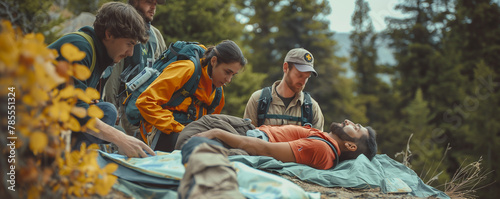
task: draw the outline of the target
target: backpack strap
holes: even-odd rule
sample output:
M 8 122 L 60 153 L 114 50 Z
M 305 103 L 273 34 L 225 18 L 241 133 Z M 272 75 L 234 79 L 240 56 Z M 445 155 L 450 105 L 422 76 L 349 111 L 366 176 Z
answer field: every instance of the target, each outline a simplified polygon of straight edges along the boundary
M 202 71 L 202 67 L 200 61 L 200 55 L 199 57 L 200 52 L 196 52 L 194 57 L 181 54 L 178 52 L 176 52 L 171 43 L 169 48 L 174 55 L 178 57 L 177 61 L 178 60 L 182 60 L 187 58 L 193 62 L 195 66 L 195 70 L 190 78 L 181 88 L 174 92 L 170 100 L 166 103 L 162 105 L 161 104 L 162 108 L 166 108 L 168 106 L 173 107 L 177 106 L 183 102 L 187 97 L 191 97 L 192 101 L 188 108 L 187 113 L 179 112 L 174 112 L 174 119 L 180 123 L 185 124 L 195 120 L 196 118 L 196 109 L 194 105 L 198 102 L 194 94 L 198 87 L 199 82 L 201 78 Z M 196 42 L 192 44 L 197 44 Z M 200 115 L 202 112 L 200 110 Z
M 259 126 L 263 125 L 266 118 L 268 118 L 267 115 L 268 110 L 271 102 L 272 102 L 271 87 L 266 87 L 262 89 L 262 92 L 258 101 L 257 114 L 257 125 Z
M 200 58 L 205 51 L 205 47 L 197 42 L 192 42 L 179 41 L 170 44 L 168 49 L 164 51 L 160 57 L 154 63 L 151 69 L 157 72 L 150 76 L 139 88 L 134 89 L 124 102 L 126 106 L 125 110 L 127 118 L 132 124 L 137 125 L 140 121 L 144 119 L 141 115 L 139 110 L 135 104 L 137 99 L 148 87 L 154 81 L 164 72 L 164 69 L 174 62 L 181 60 L 189 60 L 194 63 L 195 70 L 184 85 L 174 91 L 168 102 L 164 104 L 160 104 L 161 108 L 174 107 L 179 105 L 186 99 L 184 98 L 193 96 L 197 89 L 202 73 L 202 67 L 200 62 Z M 187 118 L 185 111 L 173 111 L 173 115 L 175 120 L 182 124 L 186 124 Z M 190 67 L 188 64 L 186 67 Z M 195 113 L 194 117 L 196 117 Z
M 196 98 L 196 96 L 192 95 L 190 96 L 192 100 L 192 102 L 188 108 L 187 113 L 187 117 L 182 116 L 178 118 L 181 119 L 177 122 L 183 123 L 181 122 L 188 123 L 195 121 L 198 117 L 198 119 L 202 117 L 204 112 L 203 109 L 207 110 L 206 111 L 206 114 L 212 114 L 215 110 L 215 108 L 219 105 L 222 98 L 222 89 L 220 88 L 216 88 L 214 92 L 215 92 L 215 95 L 213 100 L 211 104 L 209 105 L 206 104 Z M 198 116 L 196 116 L 196 112 L 197 112 L 195 105 L 197 105 L 201 108 L 198 112 Z
M 301 122 L 303 126 L 308 124 L 312 127 L 311 123 L 313 118 L 312 107 L 312 100 L 310 94 L 304 91 L 304 101 L 302 104 L 302 110 L 301 117 L 297 117 L 288 115 L 268 114 L 267 112 L 272 101 L 272 97 L 271 93 L 272 91 L 271 87 L 264 87 L 262 91 L 261 95 L 258 101 L 257 116 L 257 123 L 259 127 L 264 124 L 265 119 L 285 119 L 285 120 Z
M 151 53 L 153 59 L 155 59 L 155 54 L 157 47 L 158 49 L 159 43 L 155 34 L 154 30 L 150 27 L 150 33 L 150 37 L 148 41 L 149 47 L 150 47 L 152 52 Z
M 307 125 L 305 124 L 310 124 L 312 128 L 313 115 L 312 106 L 312 100 L 310 94 L 307 92 L 303 92 L 304 96 L 304 100 L 302 103 L 302 118 L 305 118 L 305 122 L 303 119 L 302 122 L 302 126 Z
M 191 77 L 181 88 L 174 92 L 170 100 L 166 103 L 161 106 L 165 109 L 168 105 L 173 107 L 177 106 L 183 102 L 185 98 L 192 96 L 196 91 L 197 90 L 199 81 L 201 77 L 201 66 L 200 59 L 198 53 L 195 53 L 195 57 L 191 57 L 189 60 L 193 62 L 195 66 L 195 70 L 192 76 Z M 172 53 L 176 54 L 176 56 L 180 56 L 182 55 L 177 53 L 172 47 L 172 43 L 169 48 L 170 49 Z
M 324 142 L 328 144 L 334 153 L 335 158 L 335 162 L 333 166 L 329 169 L 332 169 L 336 167 L 338 165 L 339 161 L 339 157 L 338 153 L 336 149 L 331 142 L 328 141 L 318 136 L 311 136 L 307 137 L 307 138 L 319 140 Z
M 215 95 L 214 99 L 210 105 L 206 107 L 207 111 L 207 114 L 212 114 L 215 110 L 215 108 L 219 105 L 222 98 L 222 88 L 218 87 L 220 88 L 216 88 Z
M 92 56 L 92 61 L 90 69 L 90 73 L 92 73 L 95 67 L 96 61 L 96 52 L 93 40 L 91 36 L 83 32 L 79 32 L 80 31 L 76 32 L 68 33 L 65 35 L 71 34 L 75 34 L 79 35 L 83 37 L 88 41 L 91 46 L 93 55 Z

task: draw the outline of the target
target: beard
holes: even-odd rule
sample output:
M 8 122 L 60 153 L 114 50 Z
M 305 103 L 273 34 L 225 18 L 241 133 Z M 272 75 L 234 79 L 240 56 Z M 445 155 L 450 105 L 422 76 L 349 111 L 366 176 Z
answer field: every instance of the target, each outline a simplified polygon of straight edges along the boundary
M 137 4 L 132 6 L 137 10 L 138 14 L 142 17 L 144 22 L 147 24 L 150 24 L 148 23 L 152 22 L 154 16 L 152 17 L 147 16 L 147 12 L 149 11 L 145 10 L 147 11 L 141 10 L 141 9 L 138 4 L 138 2 L 135 3 Z
M 147 16 L 147 14 L 142 12 L 138 12 L 142 17 L 145 23 L 148 24 L 152 22 L 153 18 L 154 17 Z
M 299 87 L 293 84 L 293 80 L 290 78 L 289 74 L 286 74 L 284 80 L 286 84 L 290 89 L 291 90 L 295 93 L 298 93 L 302 91 L 303 90 L 303 86 Z
M 330 129 L 332 133 L 333 134 L 337 135 L 339 138 L 345 141 L 348 141 L 355 142 L 355 139 L 349 136 L 343 129 L 343 128 L 345 125 L 345 123 L 339 124 L 341 123 L 333 123 Z

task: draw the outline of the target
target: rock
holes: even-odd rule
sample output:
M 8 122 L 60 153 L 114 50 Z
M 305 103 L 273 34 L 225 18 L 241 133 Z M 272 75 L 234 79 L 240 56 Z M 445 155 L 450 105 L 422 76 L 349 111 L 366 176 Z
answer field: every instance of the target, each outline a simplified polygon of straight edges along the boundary
M 92 14 L 87 12 L 82 12 L 81 14 L 76 17 L 73 18 L 66 21 L 59 26 L 53 27 L 57 30 L 60 30 L 60 34 L 61 36 L 67 33 L 74 32 L 84 26 L 92 26 L 96 17 Z

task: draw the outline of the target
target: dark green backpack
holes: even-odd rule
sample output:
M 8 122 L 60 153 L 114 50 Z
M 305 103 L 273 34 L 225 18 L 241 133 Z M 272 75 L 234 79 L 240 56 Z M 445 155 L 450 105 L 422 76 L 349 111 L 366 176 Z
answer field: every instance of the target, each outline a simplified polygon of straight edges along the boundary
M 284 119 L 292 121 L 299 121 L 303 126 L 308 124 L 312 126 L 313 117 L 312 104 L 312 100 L 310 94 L 304 91 L 304 101 L 302 104 L 302 112 L 301 117 L 296 117 L 287 115 L 267 114 L 270 105 L 272 101 L 271 87 L 264 87 L 262 91 L 261 95 L 258 101 L 258 108 L 257 115 L 258 120 L 257 122 L 259 127 L 264 124 L 265 119 Z
M 129 122 L 134 125 L 138 125 L 143 118 L 135 104 L 137 99 L 156 78 L 160 75 L 162 71 L 172 63 L 179 60 L 191 60 L 195 66 L 195 71 L 191 77 L 180 89 L 175 91 L 169 101 L 161 106 L 165 108 L 168 106 L 173 107 L 177 106 L 183 102 L 188 97 L 192 97 L 192 102 L 187 112 L 174 112 L 174 119 L 181 124 L 186 124 L 196 120 L 196 108 L 193 106 L 200 101 L 194 96 L 198 86 L 202 72 L 200 60 L 206 50 L 198 42 L 192 42 L 178 41 L 169 45 L 168 49 L 162 53 L 158 60 L 157 59 L 151 68 L 146 68 L 142 71 L 127 84 L 127 89 L 130 94 L 124 103 L 126 116 Z M 222 89 L 217 87 L 213 102 L 209 105 L 201 104 L 201 106 L 207 110 L 207 113 L 211 114 L 220 103 L 222 96 Z M 200 114 L 204 113 L 200 110 Z M 147 77 L 145 78 L 141 79 L 141 77 Z M 134 84 L 138 82 L 141 84 Z M 202 116 L 203 115 L 199 115 L 198 118 Z

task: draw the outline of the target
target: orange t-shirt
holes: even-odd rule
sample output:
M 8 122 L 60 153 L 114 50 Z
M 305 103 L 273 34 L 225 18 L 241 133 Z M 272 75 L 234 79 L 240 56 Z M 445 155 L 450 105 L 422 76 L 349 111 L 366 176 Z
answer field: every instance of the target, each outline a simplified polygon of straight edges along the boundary
M 326 133 L 325 133 L 313 128 L 294 125 L 272 126 L 264 125 L 256 128 L 268 134 L 269 142 L 288 142 L 293 152 L 297 163 L 304 164 L 319 169 L 323 169 L 323 170 L 331 168 L 334 164 L 335 160 L 335 156 L 329 145 L 323 141 L 314 139 L 307 139 L 307 137 L 314 136 L 320 137 L 330 142 L 336 149 L 340 157 L 340 150 L 337 142 Z

